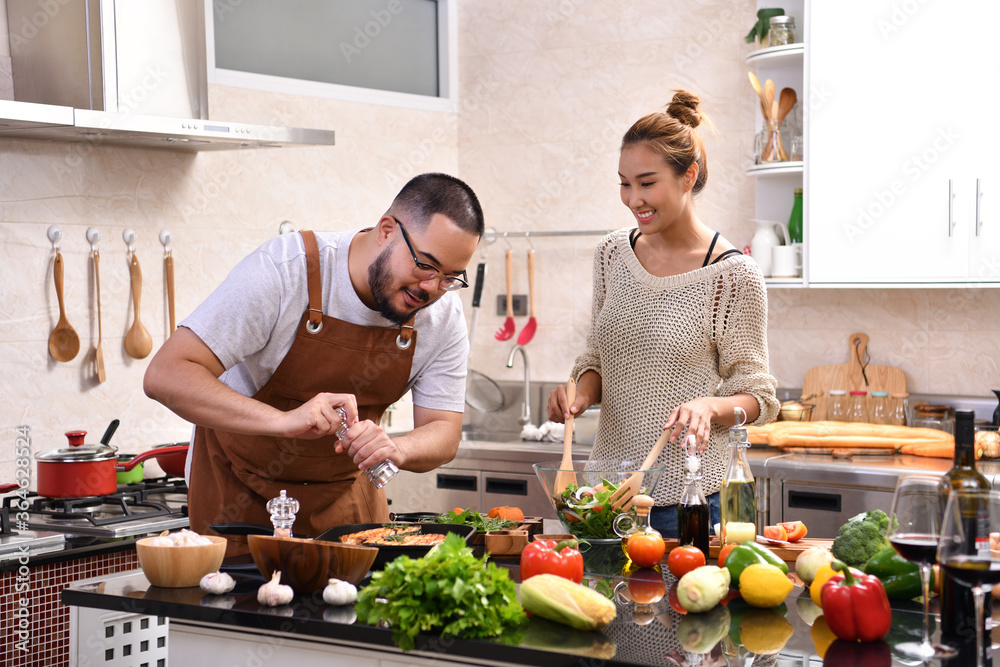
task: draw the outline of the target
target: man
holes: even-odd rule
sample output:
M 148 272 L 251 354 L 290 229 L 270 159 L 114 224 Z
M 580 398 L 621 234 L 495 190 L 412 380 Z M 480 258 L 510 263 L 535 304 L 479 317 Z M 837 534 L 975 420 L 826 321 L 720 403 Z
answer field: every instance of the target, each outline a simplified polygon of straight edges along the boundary
M 463 181 L 444 174 L 422 174 L 406 184 L 374 228 L 327 234 L 286 234 L 273 239 L 245 258 L 164 344 L 148 366 L 143 383 L 146 394 L 197 426 L 188 460 L 191 529 L 207 534 L 211 523 L 241 521 L 269 524 L 265 503 L 283 490 L 302 504 L 293 530 L 314 536 L 335 525 L 388 521 L 386 495 L 359 472 L 388 458 L 400 468 L 423 473 L 454 459 L 460 437 L 468 344 L 460 300 L 452 291 L 468 286 L 466 268 L 484 231 L 483 213 L 475 193 Z M 390 439 L 378 424 L 384 409 L 412 388 L 414 429 L 407 435 Z M 244 540 L 230 540 L 228 556 L 247 552 Z M 336 436 L 343 410 L 349 428 L 341 441 Z

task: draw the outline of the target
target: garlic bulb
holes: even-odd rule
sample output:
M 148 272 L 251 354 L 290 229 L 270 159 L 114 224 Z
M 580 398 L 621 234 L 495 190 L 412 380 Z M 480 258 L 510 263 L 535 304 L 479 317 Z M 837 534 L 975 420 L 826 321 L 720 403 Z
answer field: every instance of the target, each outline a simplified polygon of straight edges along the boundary
M 150 546 L 186 546 L 207 545 L 212 544 L 211 540 L 193 531 L 187 529 L 183 529 L 175 533 L 170 534 L 168 531 L 164 531 L 158 536 L 154 538 L 149 542 Z
M 257 594 L 257 599 L 260 604 L 273 607 L 287 604 L 292 601 L 294 594 L 293 589 L 289 586 L 280 584 L 281 572 L 276 570 L 273 574 L 271 580 L 260 587 Z
M 357 600 L 357 588 L 352 584 L 346 581 L 340 580 L 332 577 L 323 591 L 323 598 L 326 603 L 337 606 L 351 604 Z
M 221 572 L 215 572 L 204 575 L 199 583 L 201 590 L 211 594 L 219 595 L 227 593 L 233 590 L 236 584 L 235 580 L 227 573 Z

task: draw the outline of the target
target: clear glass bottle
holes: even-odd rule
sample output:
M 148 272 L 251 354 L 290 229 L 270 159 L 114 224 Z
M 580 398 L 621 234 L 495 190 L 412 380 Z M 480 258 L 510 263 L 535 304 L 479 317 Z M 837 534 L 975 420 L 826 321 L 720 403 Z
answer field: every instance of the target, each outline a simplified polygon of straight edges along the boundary
M 794 17 L 784 15 L 780 16 L 774 16 L 769 19 L 769 28 L 767 38 L 769 47 L 793 44 L 795 41 L 795 26 Z
M 829 400 L 827 414 L 828 421 L 847 421 L 847 394 L 845 390 L 834 389 L 829 392 Z
M 746 450 L 750 445 L 747 430 L 744 426 L 747 414 L 740 408 L 736 407 L 736 425 L 729 430 L 729 444 L 730 450 L 728 466 L 722 482 L 720 495 L 721 505 L 721 545 L 745 541 L 756 537 L 756 518 L 757 510 L 755 481 L 746 458 Z
M 889 423 L 892 425 L 907 425 L 907 405 L 908 393 L 892 393 L 890 399 Z
M 709 529 L 710 517 L 709 508 L 701 484 L 702 477 L 700 457 L 696 455 L 693 435 L 688 437 L 688 441 L 686 445 L 687 455 L 686 462 L 687 466 L 686 487 L 677 506 L 678 522 L 678 545 L 683 546 L 693 545 L 702 551 L 707 559 L 709 558 Z
M 852 422 L 869 422 L 867 402 L 867 392 L 863 391 L 851 391 L 847 417 L 847 421 Z
M 871 414 L 870 412 L 871 423 L 878 424 L 889 424 L 890 411 L 889 407 L 888 392 L 882 391 L 873 391 L 871 394 Z
M 274 528 L 274 537 L 291 537 L 292 529 L 300 504 L 297 500 L 286 496 L 286 489 L 282 489 L 279 496 L 270 500 L 266 504 L 266 509 L 270 514 L 270 519 Z

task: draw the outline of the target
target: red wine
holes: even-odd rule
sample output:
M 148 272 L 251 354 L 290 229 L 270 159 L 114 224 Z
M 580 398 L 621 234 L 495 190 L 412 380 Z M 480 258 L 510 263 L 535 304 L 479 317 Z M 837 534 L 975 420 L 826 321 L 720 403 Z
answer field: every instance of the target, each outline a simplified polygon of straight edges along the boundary
M 898 534 L 890 538 L 890 542 L 899 555 L 909 561 L 920 563 L 932 564 L 936 562 L 936 554 L 938 542 L 938 536 L 931 534 L 907 533 L 905 534 Z
M 952 557 L 941 565 L 949 575 L 958 581 L 969 586 L 975 586 L 983 584 L 995 584 L 1000 583 L 1000 561 L 996 561 L 986 557 L 981 557 L 974 555 Z

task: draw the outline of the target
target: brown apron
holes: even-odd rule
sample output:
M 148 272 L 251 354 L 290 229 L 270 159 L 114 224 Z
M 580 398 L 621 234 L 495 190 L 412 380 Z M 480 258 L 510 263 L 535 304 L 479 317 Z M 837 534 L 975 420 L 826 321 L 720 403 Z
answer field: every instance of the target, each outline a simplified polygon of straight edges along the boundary
M 247 522 L 272 525 L 264 504 L 284 490 L 302 504 L 292 530 L 314 537 L 332 527 L 346 524 L 388 521 L 388 507 L 384 492 L 374 487 L 346 453 L 335 453 L 335 435 L 310 440 L 236 434 L 198 426 L 193 440 L 188 509 L 192 530 L 204 534 L 216 534 L 208 528 L 212 523 Z M 417 338 L 411 320 L 401 327 L 367 327 L 323 315 L 319 254 L 314 232 L 303 231 L 307 265 L 309 306 L 301 321 L 292 346 L 270 379 L 252 398 L 283 411 L 294 409 L 322 392 L 355 394 L 360 418 L 379 422 L 385 409 L 403 395 L 408 381 Z M 249 553 L 245 538 L 228 537 L 227 556 Z

